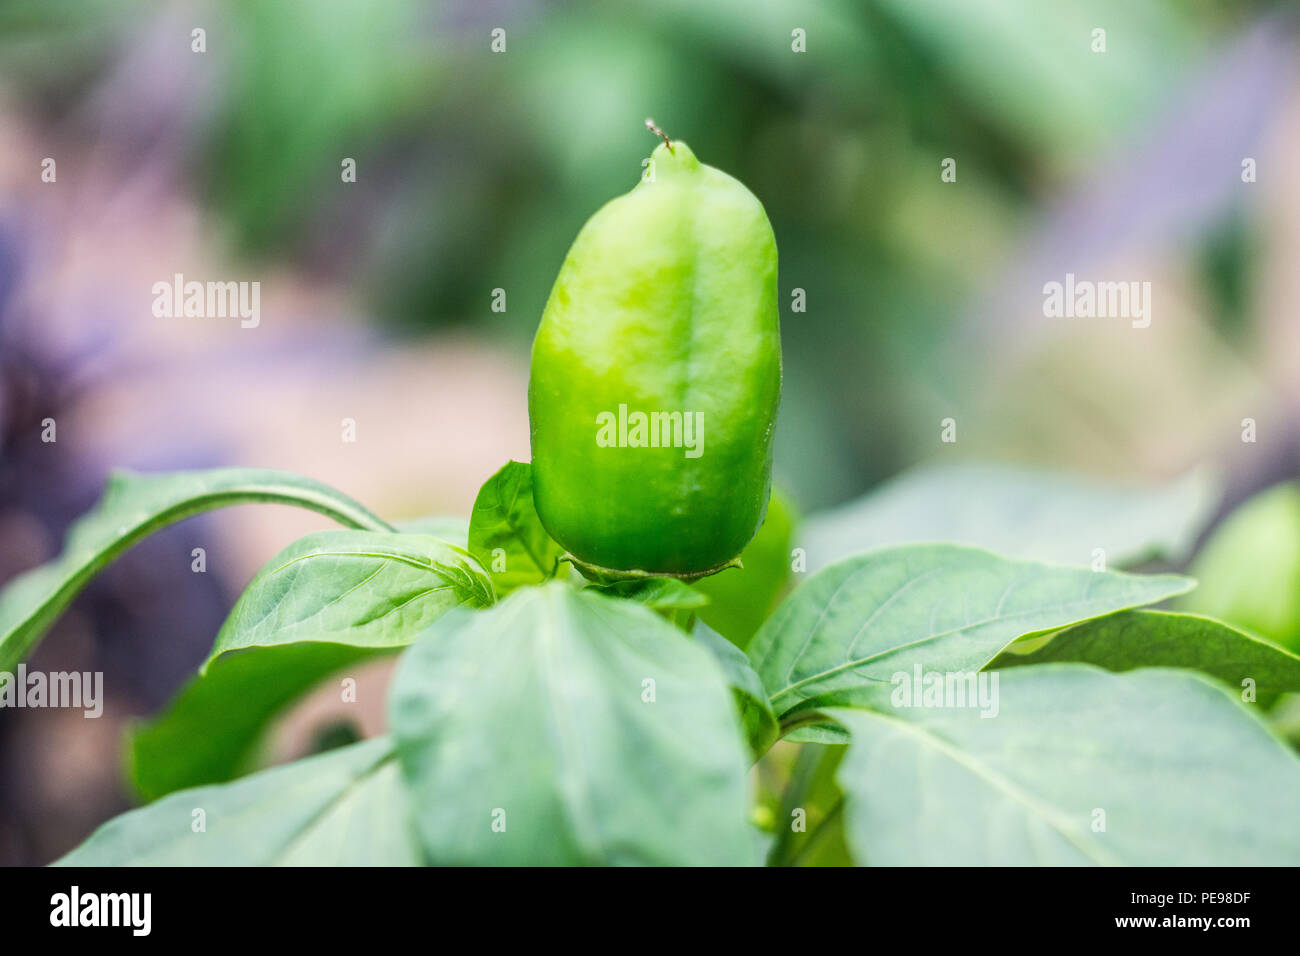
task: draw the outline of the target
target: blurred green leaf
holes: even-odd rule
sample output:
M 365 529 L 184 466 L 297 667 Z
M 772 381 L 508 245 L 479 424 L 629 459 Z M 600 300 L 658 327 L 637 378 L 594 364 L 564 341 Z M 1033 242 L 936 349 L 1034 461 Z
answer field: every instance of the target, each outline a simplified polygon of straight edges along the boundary
M 56 864 L 70 866 L 265 866 L 393 866 L 421 864 L 408 807 L 389 739 L 378 738 L 256 774 L 233 783 L 182 791 L 112 819 Z M 198 829 L 197 811 L 202 811 L 204 828 Z
M 1032 147 L 1074 152 L 1090 148 L 1130 126 L 1159 103 L 1194 49 L 1193 34 L 1175 8 L 1165 4 L 1135 4 L 1119 0 L 1092 0 L 1087 4 L 1038 2 L 1034 0 L 925 0 L 874 0 L 873 6 L 881 10 L 909 43 L 920 47 L 981 112 Z M 1094 29 L 1105 29 L 1105 53 L 1093 53 Z
M 883 712 L 836 710 L 832 714 L 854 738 L 837 778 L 847 794 L 847 833 L 854 853 L 876 865 L 1300 865 L 1300 816 L 1293 812 L 1294 795 L 1300 787 L 1300 761 L 1261 722 L 1218 685 L 1191 672 L 1151 669 L 1116 675 L 1082 665 L 1056 664 L 1000 671 L 997 717 L 986 720 L 978 708 L 888 707 Z
M 907 542 L 944 541 L 973 545 L 1013 557 L 1091 567 L 1097 548 L 1104 553 L 1105 567 L 1123 567 L 1161 556 L 1175 563 L 1185 558 L 1219 498 L 1218 482 L 1203 472 L 1194 472 L 1165 487 L 1141 487 L 1007 465 L 964 463 L 913 468 L 854 502 L 810 517 L 802 534 L 812 570 L 868 548 Z
M 265 254 L 312 224 L 308 214 L 318 211 L 321 196 L 331 190 L 358 189 L 379 170 L 367 169 L 361 147 L 368 151 L 415 115 L 438 87 L 446 58 L 432 54 L 427 44 L 412 43 L 420 24 L 420 6 L 408 0 L 359 5 L 348 0 L 240 0 L 222 7 L 220 20 L 208 28 L 209 54 L 225 62 L 220 109 L 206 149 L 213 202 L 220 206 L 245 248 Z M 344 184 L 341 179 L 341 162 L 346 156 L 358 160 L 357 184 Z
M 1197 592 L 1180 600 L 1179 607 L 1214 617 L 1258 634 L 1300 653 L 1300 482 L 1286 482 L 1261 492 L 1237 508 L 1211 535 L 1189 570 L 1199 581 Z
M 173 791 L 231 780 L 254 769 L 269 724 L 290 705 L 331 674 L 386 652 L 382 649 L 331 643 L 304 642 L 243 650 L 225 654 L 211 663 L 203 675 L 192 678 L 159 716 L 132 728 L 127 739 L 128 775 L 135 791 L 146 801 L 152 801 Z

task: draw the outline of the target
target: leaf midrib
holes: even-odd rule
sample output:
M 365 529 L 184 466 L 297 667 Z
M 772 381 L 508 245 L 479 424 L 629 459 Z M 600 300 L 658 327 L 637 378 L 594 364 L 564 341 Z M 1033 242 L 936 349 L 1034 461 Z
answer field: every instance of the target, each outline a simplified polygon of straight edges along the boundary
M 985 782 L 994 790 L 1035 815 L 1057 832 L 1089 860 L 1099 865 L 1124 865 L 1123 859 L 1106 854 L 1086 841 L 1080 840 L 1078 828 L 1059 812 L 1001 773 L 933 732 L 924 729 L 912 722 L 873 710 L 864 710 L 856 712 L 864 717 L 877 719 L 926 745 Z
M 554 654 L 563 640 L 565 632 L 557 626 L 556 609 L 560 602 L 552 600 L 542 617 L 534 647 L 543 688 L 550 706 L 546 707 L 548 735 L 554 742 L 559 765 L 576 765 L 580 771 L 577 775 L 578 787 L 556 785 L 561 815 L 570 822 L 574 840 L 581 855 L 598 861 L 603 843 L 600 837 L 600 825 L 593 810 L 590 789 L 584 783 L 591 779 L 585 769 L 580 745 L 575 749 L 572 745 L 572 721 L 568 721 L 568 701 L 556 689 Z M 561 771 L 556 783 L 576 778 Z
M 396 748 L 390 747 L 382 756 L 355 775 L 333 796 L 307 818 L 280 846 L 268 861 L 268 865 L 277 865 L 282 860 L 289 856 L 293 849 L 303 841 L 314 827 L 345 800 L 353 796 L 357 788 L 363 785 L 390 762 L 396 759 Z
M 987 618 L 939 633 L 930 635 L 874 653 L 861 659 L 849 660 L 844 663 L 801 679 L 784 687 L 771 697 L 774 706 L 777 699 L 789 695 L 804 685 L 844 671 L 859 667 L 898 652 L 923 645 L 927 643 L 990 624 L 1007 621 L 1057 608 L 1065 609 L 1088 603 L 1092 599 L 1087 597 L 1060 604 L 1054 604 L 1049 607 L 1040 606 L 1013 614 Z M 1009 646 L 1016 638 L 1011 638 L 1003 647 Z M 805 701 L 815 698 L 802 697 Z M 995 652 L 989 659 L 997 656 Z
M 545 577 L 549 573 L 541 559 L 533 550 L 527 534 L 524 533 L 524 523 L 517 520 L 514 505 L 518 501 L 523 481 L 515 481 L 511 490 L 510 502 L 503 509 L 502 523 L 519 542 L 525 553 L 540 573 Z

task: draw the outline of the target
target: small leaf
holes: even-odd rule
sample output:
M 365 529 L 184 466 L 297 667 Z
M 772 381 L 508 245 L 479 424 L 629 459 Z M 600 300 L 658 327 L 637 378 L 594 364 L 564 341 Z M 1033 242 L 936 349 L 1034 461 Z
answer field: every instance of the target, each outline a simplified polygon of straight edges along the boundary
M 1294 795 L 1300 791 L 1300 762 L 1256 717 L 1216 684 L 1192 672 L 1154 669 L 1114 674 L 1083 665 L 1056 664 L 999 671 L 998 714 L 987 720 L 978 708 L 900 707 L 883 712 L 838 709 L 830 712 L 854 738 L 837 778 L 847 795 L 847 833 L 856 858 L 878 865 L 1300 865 L 1300 816 L 1294 812 Z
M 56 863 L 71 866 L 254 866 L 275 864 L 297 866 L 383 866 L 418 865 L 422 860 L 410 822 L 410 809 L 389 739 L 380 737 L 246 777 L 234 783 L 180 791 L 142 808 L 123 814 L 100 827 L 86 842 Z
M 17 577 L 0 595 L 0 671 L 10 670 L 33 649 L 60 613 L 99 571 L 138 541 L 157 530 L 192 515 L 230 505 L 263 502 L 295 505 L 314 510 L 350 527 L 392 531 L 387 524 L 348 497 L 314 480 L 279 471 L 234 468 L 147 476 L 121 471 L 113 473 L 99 506 L 71 527 L 60 558 Z
M 1192 580 L 1174 575 L 1131 575 L 1010 560 L 985 551 L 954 545 L 903 545 L 870 552 L 829 567 L 800 586 L 769 619 L 754 640 L 750 656 L 772 699 L 773 709 L 783 720 L 790 712 L 842 704 L 871 707 L 890 695 L 892 674 L 919 666 L 928 671 L 977 671 L 1021 635 L 1161 600 L 1189 589 Z
M 747 820 L 746 753 L 723 674 L 709 653 L 647 608 L 553 582 L 541 588 L 525 588 L 484 613 L 453 612 L 435 623 L 401 659 L 390 692 L 390 723 L 428 857 L 437 864 L 741 864 L 755 862 L 755 848 Z
M 1050 637 L 1045 644 L 1029 653 L 1015 653 L 1015 645 L 988 665 L 988 670 L 1054 662 L 1086 663 L 1119 672 L 1145 667 L 1191 668 L 1223 681 L 1240 694 L 1245 680 L 1252 680 L 1259 699 L 1271 701 L 1280 693 L 1300 693 L 1300 656 L 1268 641 L 1209 618 L 1192 615 L 1150 611 L 1130 611 L 1103 617 L 1061 630 Z
M 537 515 L 533 500 L 530 464 L 510 461 L 482 486 L 474 504 L 469 529 L 469 549 L 485 568 L 489 569 L 498 593 L 505 595 L 520 587 L 536 584 L 555 576 L 564 549 L 551 539 Z
M 777 722 L 768 700 L 768 695 L 745 653 L 702 621 L 696 621 L 691 636 L 709 651 L 721 667 L 731 687 L 738 712 L 753 755 L 756 759 L 764 754 L 778 738 Z
M 393 647 L 408 644 L 422 628 L 454 606 L 485 607 L 493 602 L 491 581 L 468 552 L 435 538 L 421 535 L 339 530 L 308 535 L 291 544 L 261 569 L 241 596 L 219 633 L 205 667 L 220 655 L 234 649 L 309 641 L 330 642 L 369 647 Z

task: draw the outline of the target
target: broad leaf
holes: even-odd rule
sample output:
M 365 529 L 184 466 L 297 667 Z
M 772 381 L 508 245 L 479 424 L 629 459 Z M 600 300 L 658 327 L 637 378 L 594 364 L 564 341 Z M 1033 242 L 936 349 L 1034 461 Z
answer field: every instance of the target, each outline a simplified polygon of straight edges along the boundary
M 1055 664 L 999 672 L 999 710 L 991 720 L 974 708 L 898 707 L 883 713 L 835 709 L 833 716 L 852 733 L 853 742 L 837 778 L 847 795 L 847 831 L 855 856 L 877 865 L 1067 865 L 1092 864 L 1177 865 L 1300 865 L 1300 818 L 1293 803 L 1300 788 L 1300 760 L 1251 713 L 1220 686 L 1192 672 L 1149 669 L 1117 675 L 1083 665 Z
M 469 529 L 469 549 L 485 568 L 490 569 L 498 592 L 504 595 L 520 587 L 539 583 L 556 575 L 564 549 L 552 540 L 541 523 L 533 502 L 531 469 L 529 464 L 510 461 L 481 487 L 473 508 Z
M 234 783 L 182 791 L 108 821 L 78 848 L 57 862 L 61 865 L 86 866 L 160 865 L 169 866 L 285 865 L 362 866 L 418 865 L 422 861 L 410 822 L 409 803 L 388 738 L 367 741 L 249 776 Z
M 1186 557 L 1219 498 L 1218 484 L 1203 473 L 1193 473 L 1166 487 L 1141 487 L 1003 465 L 968 463 L 911 469 L 858 500 L 810 518 L 801 537 L 812 571 L 871 548 L 902 543 L 945 541 L 979 547 L 1012 557 L 1065 564 L 1093 566 L 1095 549 L 1103 550 L 1107 568 L 1122 568 L 1160 555 L 1176 563 Z
M 327 675 L 347 665 L 410 643 L 423 628 L 451 608 L 487 606 L 492 601 L 491 582 L 465 550 L 426 535 L 338 530 L 309 535 L 291 544 L 259 571 L 229 614 L 199 675 L 184 688 L 166 712 L 133 735 L 131 775 L 140 794 L 148 800 L 177 789 L 228 780 L 248 770 L 270 721 Z
M 1145 667 L 1169 667 L 1194 669 L 1225 682 L 1240 695 L 1245 681 L 1251 681 L 1254 692 L 1261 701 L 1271 701 L 1280 693 L 1300 693 L 1300 657 L 1284 648 L 1214 620 L 1200 616 L 1149 611 L 1130 611 L 1075 625 L 1050 636 L 1042 646 L 1028 653 L 1015 653 L 1016 644 L 987 666 L 994 669 L 1053 662 L 1086 663 L 1119 672 Z
M 346 496 L 314 480 L 279 471 L 234 468 L 150 476 L 114 472 L 98 507 L 71 527 L 60 558 L 15 578 L 0 596 L 0 671 L 10 670 L 31 651 L 57 617 L 86 584 L 109 563 L 146 535 L 184 518 L 224 506 L 257 502 L 295 505 L 317 511 L 348 527 L 390 530 L 386 523 Z
M 753 755 L 756 759 L 764 754 L 776 740 L 778 735 L 777 721 L 769 703 L 767 692 L 745 653 L 701 620 L 695 622 L 691 636 L 713 654 L 731 686 L 737 709 Z
M 849 559 L 812 576 L 783 603 L 756 636 L 749 654 L 780 718 L 794 711 L 844 704 L 872 706 L 889 697 L 896 672 L 979 670 L 1017 637 L 1161 600 L 1189 589 L 1193 581 L 1176 575 L 1135 575 L 1056 566 L 1007 559 L 982 550 L 947 544 L 888 547 Z
M 393 647 L 408 644 L 421 629 L 451 608 L 460 606 L 483 607 L 493 602 L 492 583 L 468 552 L 438 539 L 423 535 L 339 530 L 308 535 L 291 544 L 263 567 L 244 591 L 219 633 L 205 668 L 220 655 L 234 649 L 308 641 L 333 642 L 366 647 Z
M 472 614 L 456 611 L 442 618 L 401 658 L 390 692 L 390 720 L 427 855 L 438 864 L 740 864 L 754 862 L 755 847 L 747 824 L 746 752 L 724 676 L 710 653 L 645 607 L 552 582 L 541 588 L 523 589 L 490 610 Z
M 129 775 L 136 792 L 148 802 L 173 791 L 230 780 L 254 769 L 267 728 L 286 708 L 329 675 L 385 652 L 379 649 L 330 643 L 306 642 L 233 651 L 212 662 L 204 674 L 193 678 L 157 718 L 132 728 L 128 741 Z

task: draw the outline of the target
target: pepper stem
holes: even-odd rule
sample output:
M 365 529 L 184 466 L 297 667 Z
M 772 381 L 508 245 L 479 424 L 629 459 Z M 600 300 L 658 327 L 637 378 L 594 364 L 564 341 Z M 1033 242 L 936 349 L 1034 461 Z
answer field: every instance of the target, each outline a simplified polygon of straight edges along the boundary
M 670 153 L 674 152 L 672 145 L 669 138 L 654 122 L 650 117 L 645 120 L 645 126 L 654 134 L 662 138 Z

